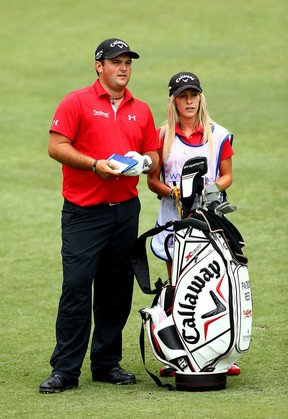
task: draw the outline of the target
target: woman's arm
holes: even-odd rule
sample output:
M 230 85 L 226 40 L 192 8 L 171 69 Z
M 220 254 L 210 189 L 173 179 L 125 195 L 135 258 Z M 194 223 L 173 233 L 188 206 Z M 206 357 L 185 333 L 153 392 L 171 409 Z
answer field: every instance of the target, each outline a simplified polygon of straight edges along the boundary
M 171 188 L 165 184 L 160 180 L 161 171 L 161 167 L 159 164 L 156 169 L 152 172 L 148 172 L 147 177 L 147 183 L 150 190 L 160 196 L 167 197 L 169 197 L 171 192 Z
M 233 179 L 232 166 L 232 156 L 225 159 L 220 162 L 220 169 L 219 167 L 220 176 L 217 180 L 217 183 L 220 187 L 221 191 L 223 191 L 227 189 L 232 183 Z

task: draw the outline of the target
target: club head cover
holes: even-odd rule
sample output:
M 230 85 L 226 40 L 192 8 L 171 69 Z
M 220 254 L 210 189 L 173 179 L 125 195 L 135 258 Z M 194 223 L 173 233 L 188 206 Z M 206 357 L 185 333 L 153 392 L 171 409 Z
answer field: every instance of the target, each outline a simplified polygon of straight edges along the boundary
M 204 187 L 204 176 L 207 172 L 208 167 L 207 164 L 207 157 L 195 157 L 187 160 L 184 164 L 182 171 L 180 182 L 180 188 L 181 198 L 183 213 L 183 218 L 186 218 L 188 216 L 196 196 L 196 194 L 201 195 L 202 191 Z

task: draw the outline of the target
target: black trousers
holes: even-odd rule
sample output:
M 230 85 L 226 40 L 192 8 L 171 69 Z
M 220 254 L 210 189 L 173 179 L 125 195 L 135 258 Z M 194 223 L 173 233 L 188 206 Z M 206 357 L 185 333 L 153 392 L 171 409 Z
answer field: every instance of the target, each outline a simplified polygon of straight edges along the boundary
M 122 358 L 122 331 L 125 325 L 131 309 L 134 277 L 129 256 L 132 246 L 138 235 L 138 224 L 140 208 L 140 203 L 137 197 L 123 203 L 111 206 L 107 205 L 99 205 L 91 207 L 80 207 L 67 201 L 64 202 L 62 213 L 62 247 L 63 283 L 56 324 L 56 345 L 50 361 L 53 371 L 61 373 L 66 379 L 80 377 L 81 368 L 88 346 L 91 331 L 92 315 L 92 299 L 93 301 L 94 329 L 91 345 L 91 372 L 115 366 Z

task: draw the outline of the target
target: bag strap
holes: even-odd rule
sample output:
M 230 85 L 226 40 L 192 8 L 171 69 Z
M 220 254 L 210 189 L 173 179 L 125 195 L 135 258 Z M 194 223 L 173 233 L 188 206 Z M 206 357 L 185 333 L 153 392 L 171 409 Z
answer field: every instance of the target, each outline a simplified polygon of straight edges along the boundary
M 157 294 L 159 291 L 159 287 L 157 287 L 157 283 L 155 283 L 156 288 L 153 290 L 151 289 L 150 280 L 150 275 L 147 255 L 146 246 L 146 242 L 147 238 L 155 235 L 172 226 L 175 223 L 172 221 L 168 221 L 165 225 L 153 228 L 144 233 L 135 241 L 130 257 L 134 273 L 140 287 L 142 291 L 146 294 Z
M 164 241 L 164 249 L 169 262 L 172 264 L 173 260 L 169 251 L 169 242 L 174 235 L 174 233 L 171 233 L 167 235 Z
M 170 391 L 174 391 L 174 387 L 169 383 L 163 384 L 159 378 L 148 370 L 145 363 L 145 346 L 144 337 L 145 335 L 144 330 L 144 326 L 146 322 L 146 319 L 145 314 L 140 312 L 140 314 L 142 318 L 142 322 L 139 339 L 140 348 L 143 364 L 146 371 L 153 380 L 157 385 L 159 387 L 166 388 Z

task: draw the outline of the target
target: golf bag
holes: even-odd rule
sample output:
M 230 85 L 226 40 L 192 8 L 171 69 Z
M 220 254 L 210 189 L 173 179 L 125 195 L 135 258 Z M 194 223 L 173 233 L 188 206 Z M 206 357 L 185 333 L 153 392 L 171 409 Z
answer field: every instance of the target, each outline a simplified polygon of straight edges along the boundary
M 243 238 L 235 226 L 224 215 L 236 209 L 225 201 L 221 202 L 222 198 L 217 185 L 213 183 L 203 190 L 203 176 L 206 172 L 206 158 L 195 158 L 187 161 L 183 168 L 180 186 L 183 218 L 179 221 L 171 222 L 167 225 L 151 229 L 138 238 L 132 254 L 132 263 L 135 275 L 143 292 L 147 294 L 156 294 L 151 307 L 140 310 L 143 325 L 146 329 L 154 355 L 159 361 L 175 370 L 176 389 L 190 391 L 220 390 L 226 388 L 226 373 L 229 367 L 237 361 L 241 354 L 248 351 L 250 345 L 252 322 L 252 298 L 246 258 L 242 251 L 244 244 Z M 166 247 L 167 257 L 172 261 L 172 277 L 164 283 L 160 278 L 155 284 L 156 288 L 152 290 L 150 286 L 150 277 L 145 243 L 148 237 L 156 234 L 173 225 L 173 249 Z M 198 208 L 191 210 L 197 194 Z M 171 242 L 171 237 L 167 237 L 167 241 Z

